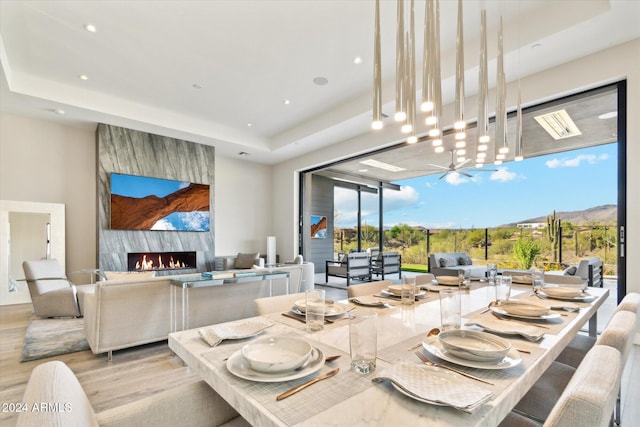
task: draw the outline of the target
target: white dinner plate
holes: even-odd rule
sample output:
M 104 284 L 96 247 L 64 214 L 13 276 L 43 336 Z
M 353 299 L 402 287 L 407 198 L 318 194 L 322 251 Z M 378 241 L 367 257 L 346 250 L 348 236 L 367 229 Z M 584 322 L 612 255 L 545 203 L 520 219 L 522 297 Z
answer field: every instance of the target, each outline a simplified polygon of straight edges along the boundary
M 325 307 L 325 317 L 335 317 L 340 316 L 346 313 L 349 308 L 341 304 L 336 304 L 328 305 L 328 303 Z M 297 306 L 292 307 L 292 311 L 297 314 L 304 316 L 306 313 Z
M 381 291 L 381 295 L 396 297 L 401 299 L 401 295 L 393 293 L 387 289 L 385 289 Z M 415 295 L 416 298 L 421 298 L 425 297 L 427 292 L 423 290 L 418 290 Z
M 547 314 L 539 316 L 530 316 L 515 314 L 510 313 L 500 307 L 493 306 L 489 308 L 494 312 L 500 315 L 521 319 L 532 320 L 550 320 L 560 318 L 562 314 L 556 313 Z
M 592 301 L 596 297 L 586 292 L 584 292 L 579 295 L 574 297 L 552 296 L 544 292 L 544 289 L 539 291 L 539 295 L 544 296 L 542 297 L 549 298 L 559 300 L 567 301 L 582 302 L 587 302 Z
M 325 360 L 325 355 L 319 348 L 313 348 L 318 352 L 319 357 L 312 356 L 315 360 L 311 362 L 308 366 L 298 371 L 290 371 L 278 373 L 266 373 L 253 370 L 243 357 L 239 349 L 228 358 L 226 366 L 230 373 L 238 377 L 248 380 L 258 382 L 282 382 L 301 378 L 312 374 L 318 371 L 323 367 Z
M 502 360 L 495 362 L 484 362 L 468 360 L 452 355 L 443 348 L 442 344 L 437 336 L 433 336 L 426 339 L 422 344 L 424 349 L 428 351 L 431 354 L 443 360 L 466 367 L 491 370 L 496 370 L 507 369 L 516 366 L 521 363 L 522 360 L 520 355 L 516 349 L 512 348 Z

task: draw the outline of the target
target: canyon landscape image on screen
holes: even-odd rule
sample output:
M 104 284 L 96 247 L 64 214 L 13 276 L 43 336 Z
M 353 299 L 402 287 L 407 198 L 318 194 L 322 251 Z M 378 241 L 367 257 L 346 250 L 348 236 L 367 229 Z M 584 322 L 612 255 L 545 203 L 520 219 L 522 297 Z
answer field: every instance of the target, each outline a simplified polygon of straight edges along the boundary
M 111 228 L 125 230 L 164 230 L 187 231 L 210 231 L 210 198 L 209 185 L 141 176 L 111 173 Z

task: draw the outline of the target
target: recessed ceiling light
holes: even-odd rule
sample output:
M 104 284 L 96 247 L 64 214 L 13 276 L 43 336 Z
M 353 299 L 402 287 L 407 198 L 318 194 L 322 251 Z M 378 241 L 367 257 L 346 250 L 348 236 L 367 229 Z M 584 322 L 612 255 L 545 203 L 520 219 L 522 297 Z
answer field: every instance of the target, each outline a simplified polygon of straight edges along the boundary
M 79 79 L 84 80 L 85 80 L 85 81 L 89 79 L 87 75 L 82 74 L 78 76 Z
M 313 83 L 319 86 L 323 86 L 327 84 L 328 83 L 328 79 L 324 77 L 317 77 L 313 79 Z
M 534 43 L 531 47 L 531 49 L 537 49 L 541 47 L 542 45 L 539 43 Z
M 248 123 L 247 125 L 248 127 L 252 127 L 252 123 Z
M 58 115 L 63 115 L 65 114 L 65 110 L 61 109 L 52 109 L 54 110 L 50 110 L 54 113 Z
M 289 99 L 285 99 L 284 101 L 283 99 L 283 104 L 286 105 L 290 105 L 290 101 Z
M 201 89 L 204 87 L 201 84 L 197 83 L 193 83 L 192 86 L 193 88 L 197 89 Z
M 393 172 L 397 172 L 402 171 L 407 169 L 389 164 L 372 159 L 367 159 L 369 160 L 362 161 L 359 163 L 369 166 L 374 167 Z
M 362 63 L 362 58 L 358 56 L 356 56 L 353 61 L 353 63 L 357 65 Z
M 248 156 L 250 153 L 242 151 L 237 154 L 240 156 Z
M 365 173 L 363 172 L 368 172 L 368 169 L 364 168 L 363 169 L 359 169 L 358 172 Z
M 611 111 L 613 112 L 608 112 L 600 115 L 599 114 L 598 119 L 603 119 L 601 120 L 613 118 L 617 117 L 617 111 Z
M 87 24 L 83 27 L 88 31 L 94 33 L 98 30 L 97 29 L 93 24 Z

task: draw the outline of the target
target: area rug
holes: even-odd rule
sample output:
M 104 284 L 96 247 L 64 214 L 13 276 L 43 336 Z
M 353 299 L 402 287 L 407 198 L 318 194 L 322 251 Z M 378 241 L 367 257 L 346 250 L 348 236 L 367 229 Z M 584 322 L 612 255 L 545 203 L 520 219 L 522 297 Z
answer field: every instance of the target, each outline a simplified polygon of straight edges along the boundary
M 89 350 L 89 345 L 84 335 L 83 318 L 51 319 L 32 318 L 29 323 L 23 345 L 20 361 L 23 362 L 61 355 L 80 351 Z

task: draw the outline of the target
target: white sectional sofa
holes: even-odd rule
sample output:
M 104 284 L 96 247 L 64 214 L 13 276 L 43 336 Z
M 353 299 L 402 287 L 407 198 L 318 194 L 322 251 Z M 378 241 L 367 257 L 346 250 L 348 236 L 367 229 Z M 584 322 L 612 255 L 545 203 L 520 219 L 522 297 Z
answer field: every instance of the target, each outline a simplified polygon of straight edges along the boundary
M 175 301 L 172 294 L 171 276 L 99 281 L 95 285 L 95 292 L 85 295 L 84 302 L 85 307 L 84 320 L 85 333 L 91 349 L 96 354 L 108 352 L 111 359 L 112 351 L 158 341 L 166 340 L 172 329 L 172 303 L 179 305 L 181 301 Z M 193 328 L 256 316 L 253 299 L 269 296 L 270 290 L 276 295 L 285 293 L 285 279 L 275 279 L 271 284 L 264 280 L 246 281 L 215 286 L 193 288 L 188 290 L 189 304 L 189 327 Z M 175 288 L 175 294 L 181 297 L 181 288 Z M 180 277 L 200 277 L 199 273 Z M 299 265 L 295 271 L 302 272 Z

